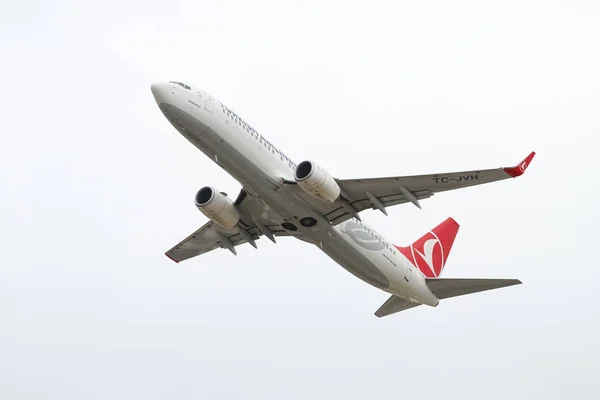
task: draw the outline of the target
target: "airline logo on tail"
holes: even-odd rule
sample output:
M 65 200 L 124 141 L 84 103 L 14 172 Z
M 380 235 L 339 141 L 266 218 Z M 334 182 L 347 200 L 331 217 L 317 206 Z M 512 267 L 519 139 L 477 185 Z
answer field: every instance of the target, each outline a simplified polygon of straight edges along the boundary
M 443 249 L 440 242 L 437 238 L 433 238 L 425 241 L 423 245 L 423 252 L 420 251 L 412 246 L 411 247 L 415 255 L 419 255 L 421 257 L 412 257 L 417 264 L 420 269 L 423 269 L 424 265 L 421 265 L 420 261 L 424 261 L 426 265 L 433 274 L 435 276 L 439 276 L 444 265 L 445 264 L 444 259 Z M 435 248 L 439 250 L 435 252 L 436 257 L 434 262 L 434 252 Z M 430 231 L 429 234 L 433 234 Z
M 428 278 L 440 277 L 460 226 L 453 218 L 449 218 L 408 247 L 403 247 L 395 246 L 399 251 Z

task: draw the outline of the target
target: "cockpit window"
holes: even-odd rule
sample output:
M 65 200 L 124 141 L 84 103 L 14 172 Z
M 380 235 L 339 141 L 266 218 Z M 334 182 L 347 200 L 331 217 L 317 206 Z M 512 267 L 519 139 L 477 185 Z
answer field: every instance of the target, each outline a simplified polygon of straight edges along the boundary
M 170 81 L 170 83 L 173 83 L 178 85 L 188 90 L 191 90 L 191 87 L 185 84 L 180 82 Z

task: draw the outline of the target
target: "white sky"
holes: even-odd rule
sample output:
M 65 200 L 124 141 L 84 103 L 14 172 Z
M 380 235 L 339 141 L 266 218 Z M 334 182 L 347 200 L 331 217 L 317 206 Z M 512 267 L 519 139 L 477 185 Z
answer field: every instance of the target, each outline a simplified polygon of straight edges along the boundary
M 3 79 L 0 100 L 0 237 L 0 399 L 125 399 L 203 398 L 220 399 L 393 398 L 530 399 L 596 398 L 600 351 L 597 243 L 599 230 L 597 137 L 600 130 L 600 4 L 596 1 L 378 1 L 374 2 L 188 1 L 0 1 L 0 72 Z M 389 296 L 355 278 L 313 247 L 293 240 L 259 241 L 259 250 L 241 246 L 238 258 L 223 249 L 178 265 L 162 254 L 207 220 L 193 205 L 193 194 L 206 184 L 235 195 L 241 187 L 177 133 L 160 113 L 149 90 L 151 81 L 179 80 L 201 87 L 228 105 L 296 161 L 315 159 L 339 178 L 418 174 L 513 165 L 533 149 L 539 152 L 525 177 L 437 196 L 423 202 L 422 212 L 408 204 L 391 209 L 389 218 L 371 210 L 363 219 L 396 244 L 407 244 L 450 215 L 462 225 L 444 276 L 521 278 L 525 285 L 443 301 L 437 309 L 422 307 L 379 320 L 372 314 Z

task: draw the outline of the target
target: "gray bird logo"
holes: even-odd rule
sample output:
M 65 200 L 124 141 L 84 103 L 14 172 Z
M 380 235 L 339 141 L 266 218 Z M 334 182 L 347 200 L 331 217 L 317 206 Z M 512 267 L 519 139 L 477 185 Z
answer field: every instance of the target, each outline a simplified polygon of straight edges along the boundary
M 364 228 L 364 227 L 353 221 L 348 221 L 341 230 L 341 232 L 347 235 L 356 243 L 361 247 L 373 251 L 378 251 L 384 249 L 384 244 L 381 242 Z

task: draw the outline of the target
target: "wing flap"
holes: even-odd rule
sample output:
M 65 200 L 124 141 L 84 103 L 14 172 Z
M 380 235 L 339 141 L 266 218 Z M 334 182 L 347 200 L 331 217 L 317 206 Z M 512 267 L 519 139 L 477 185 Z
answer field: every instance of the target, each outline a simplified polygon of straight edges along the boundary
M 514 285 L 522 284 L 521 280 L 515 279 L 465 279 L 443 278 L 426 278 L 427 284 L 433 293 L 440 299 L 444 299 L 479 292 L 491 290 Z
M 410 202 L 410 199 L 396 188 L 397 193 L 393 193 L 383 196 L 379 196 L 375 195 L 378 199 L 385 207 L 389 207 Z M 352 217 L 344 206 L 341 205 L 325 214 L 325 217 L 334 224 L 340 223 Z M 359 212 L 369 209 L 376 209 L 376 207 L 365 194 L 366 190 L 361 196 L 355 195 L 356 199 L 349 202 L 354 209 Z M 413 191 L 413 195 L 419 200 L 427 199 L 434 194 L 428 190 Z

